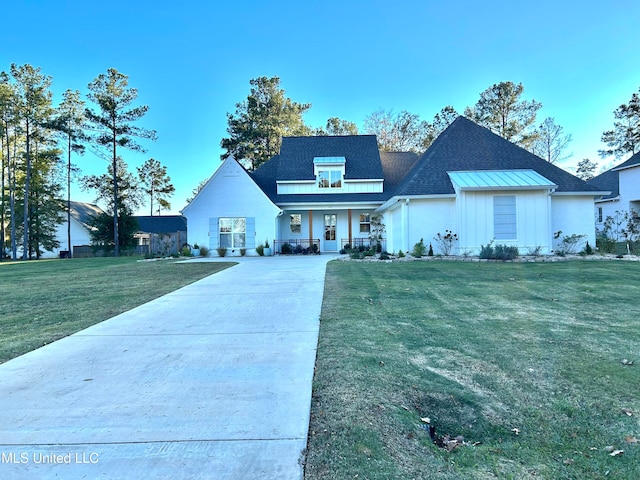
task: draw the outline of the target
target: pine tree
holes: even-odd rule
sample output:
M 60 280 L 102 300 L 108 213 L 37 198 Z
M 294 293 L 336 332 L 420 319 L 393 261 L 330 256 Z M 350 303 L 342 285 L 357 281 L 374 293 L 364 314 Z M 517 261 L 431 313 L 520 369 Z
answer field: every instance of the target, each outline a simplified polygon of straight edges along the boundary
M 90 109 L 86 109 L 85 115 L 97 133 L 93 137 L 93 142 L 108 151 L 110 155 L 113 191 L 113 222 L 114 256 L 119 256 L 118 215 L 119 211 L 118 202 L 119 197 L 118 188 L 118 147 L 143 152 L 144 148 L 135 142 L 133 138 L 139 138 L 155 140 L 156 136 L 155 131 L 135 126 L 133 122 L 141 119 L 148 110 L 149 106 L 130 107 L 138 96 L 138 90 L 128 86 L 128 77 L 113 68 L 109 68 L 106 74 L 101 74 L 92 81 L 88 86 L 90 92 L 88 97 L 100 109 L 97 113 Z

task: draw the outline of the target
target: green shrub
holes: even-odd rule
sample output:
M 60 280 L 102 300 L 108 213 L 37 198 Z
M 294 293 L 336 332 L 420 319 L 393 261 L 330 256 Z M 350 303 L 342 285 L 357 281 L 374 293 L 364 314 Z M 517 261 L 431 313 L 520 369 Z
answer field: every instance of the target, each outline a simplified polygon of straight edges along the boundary
M 281 253 L 284 254 L 291 254 L 293 250 L 292 245 L 288 243 L 284 243 L 281 247 Z
M 241 256 L 245 256 L 247 249 L 245 248 L 240 248 L 240 254 Z
M 493 240 L 486 245 L 487 246 L 482 245 L 479 254 L 479 258 L 483 259 L 504 260 L 502 261 L 513 260 L 519 256 L 519 252 L 517 246 L 510 246 L 502 244 L 493 246 Z
M 221 257 L 225 257 L 227 253 L 227 248 L 225 247 L 219 247 L 216 249 L 219 256 Z
M 426 251 L 426 248 L 424 244 L 423 238 L 421 238 L 419 242 L 415 244 L 413 249 L 411 253 L 411 255 L 417 258 L 420 258 L 425 255 Z
M 399 258 L 403 258 L 405 257 L 405 253 L 401 250 L 399 250 L 398 255 Z
M 192 255 L 191 250 L 186 244 L 185 246 L 183 246 L 180 252 L 182 256 L 189 257 L 193 256 Z
M 434 253 L 433 248 L 431 243 L 430 243 L 428 252 L 428 256 L 432 257 L 433 255 L 434 257 Z
M 380 253 L 379 258 L 381 260 L 389 260 L 390 258 L 388 252 L 385 251 Z
M 482 245 L 479 254 L 479 258 L 484 259 L 491 259 L 495 258 L 494 255 L 493 240 L 486 245 L 486 246 Z
M 585 247 L 583 251 L 585 255 L 592 255 L 593 253 L 593 249 L 590 245 L 588 241 L 587 240 Z
M 265 248 L 263 244 L 259 244 L 256 248 L 256 252 L 257 252 L 259 256 L 264 256 L 264 248 Z
M 208 257 L 209 253 L 209 248 L 203 245 L 203 246 L 200 247 L 200 255 L 203 257 Z
M 613 239 L 605 237 L 597 237 L 596 240 L 596 247 L 600 253 L 605 254 L 610 254 L 615 252 L 616 245 L 616 241 Z
M 363 259 L 364 257 L 364 253 L 356 249 L 352 250 L 349 253 L 350 258 L 355 259 Z

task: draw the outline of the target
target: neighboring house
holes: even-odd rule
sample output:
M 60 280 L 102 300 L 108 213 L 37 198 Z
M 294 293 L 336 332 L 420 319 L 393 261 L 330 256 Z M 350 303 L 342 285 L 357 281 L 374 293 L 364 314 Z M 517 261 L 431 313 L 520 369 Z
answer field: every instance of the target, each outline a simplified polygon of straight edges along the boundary
M 90 226 L 91 218 L 105 212 L 94 204 L 71 201 L 70 204 L 71 221 L 69 225 L 67 218 L 66 210 L 61 214 L 64 220 L 57 228 L 56 237 L 60 244 L 59 248 L 52 251 L 44 251 L 40 258 L 52 258 L 66 255 L 71 250 L 74 257 L 79 256 L 84 256 L 86 252 L 91 252 L 90 246 L 91 242 L 90 232 L 94 227 Z M 70 225 L 71 241 L 71 249 L 68 243 L 68 228 Z
M 602 230 L 607 217 L 616 217 L 617 212 L 624 212 L 629 213 L 633 210 L 640 214 L 640 151 L 624 162 L 601 174 L 588 181 L 588 184 L 605 191 L 610 191 L 610 194 L 601 196 L 595 200 L 595 216 L 596 226 L 598 230 Z
M 187 223 L 186 218 L 180 215 L 167 215 L 165 216 L 136 216 L 139 228 L 134 237 L 138 239 L 138 252 L 142 254 L 152 254 L 169 255 L 179 253 L 180 249 L 187 243 Z
M 372 218 L 381 214 L 386 230 L 384 244 L 388 252 L 409 251 L 422 238 L 438 252 L 438 245 L 432 238 L 448 229 L 459 236 L 452 253 L 478 254 L 481 246 L 491 241 L 549 253 L 556 247 L 555 233 L 585 235 L 584 240 L 595 244 L 595 228 L 593 214 L 594 198 L 606 193 L 463 117 L 458 117 L 433 143 L 424 154 L 379 152 L 375 135 L 349 136 L 284 137 L 280 153 L 250 174 L 233 159 L 226 160 L 182 212 L 188 220 L 190 243 L 206 241 L 211 249 L 224 245 L 234 253 L 240 248 L 248 248 L 250 253 L 267 238 L 279 252 L 284 242 L 307 248 L 316 244 L 321 252 L 337 252 L 346 244 L 368 244 Z

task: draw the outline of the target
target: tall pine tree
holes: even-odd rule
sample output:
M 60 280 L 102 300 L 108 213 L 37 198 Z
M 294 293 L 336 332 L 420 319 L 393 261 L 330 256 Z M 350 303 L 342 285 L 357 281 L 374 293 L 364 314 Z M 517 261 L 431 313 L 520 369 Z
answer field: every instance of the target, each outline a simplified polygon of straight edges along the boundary
M 106 74 L 101 74 L 88 85 L 89 91 L 88 97 L 98 108 L 97 113 L 90 109 L 86 109 L 85 114 L 96 133 L 92 139 L 95 144 L 107 150 L 111 156 L 113 188 L 113 220 L 114 256 L 119 256 L 118 215 L 119 211 L 118 204 L 118 148 L 124 148 L 141 152 L 146 150 L 133 139 L 138 138 L 155 140 L 156 136 L 155 131 L 135 126 L 133 122 L 140 120 L 146 113 L 149 107 L 145 105 L 136 107 L 130 107 L 138 96 L 138 90 L 128 86 L 128 77 L 113 68 L 109 68 Z

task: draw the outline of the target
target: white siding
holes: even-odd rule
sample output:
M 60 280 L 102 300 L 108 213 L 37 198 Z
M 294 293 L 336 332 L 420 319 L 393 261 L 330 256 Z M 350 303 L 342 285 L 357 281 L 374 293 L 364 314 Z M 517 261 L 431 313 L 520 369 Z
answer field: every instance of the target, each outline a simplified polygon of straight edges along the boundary
M 227 159 L 221 165 L 205 186 L 192 201 L 182 212 L 187 219 L 188 243 L 212 246 L 211 235 L 217 235 L 216 231 L 210 231 L 210 219 L 221 217 L 255 217 L 255 245 L 262 244 L 267 238 L 272 245 L 276 235 L 276 228 L 277 216 L 280 211 L 259 188 L 239 164 L 234 159 Z M 254 250 L 247 254 L 256 254 Z
M 639 201 L 640 199 L 640 166 L 636 167 L 630 168 L 619 171 L 619 185 L 621 201 L 620 207 L 627 211 L 629 211 L 631 207 L 630 202 Z
M 508 195 L 516 197 L 516 240 L 496 240 L 495 243 L 517 246 L 523 254 L 530 249 L 541 247 L 543 253 L 550 253 L 551 241 L 548 194 L 544 191 L 464 191 L 459 194 L 457 205 L 457 214 L 460 227 L 458 232 L 460 251 L 472 254 L 478 254 L 482 245 L 486 245 L 495 238 L 494 225 L 494 197 Z
M 443 199 L 411 199 L 408 205 L 400 208 L 405 210 L 405 216 L 403 229 L 406 235 L 405 247 L 402 249 L 410 252 L 414 246 L 422 238 L 427 246 L 432 243 L 436 254 L 438 253 L 434 238 L 438 233 L 444 234 L 446 229 L 456 232 L 457 228 L 455 213 L 455 200 L 451 198 Z
M 383 182 L 379 180 L 375 181 L 356 182 L 352 182 L 348 180 L 343 180 L 343 187 L 339 189 L 328 189 L 326 188 L 320 189 L 315 182 L 285 183 L 278 183 L 277 188 L 278 194 L 316 194 L 320 193 L 324 194 L 339 193 L 378 193 L 383 191 Z
M 586 236 L 579 248 L 580 251 L 588 240 L 591 247 L 595 246 L 595 219 L 593 214 L 594 210 L 594 197 L 584 196 L 553 195 L 551 197 L 552 220 L 551 225 L 552 233 L 562 231 L 562 236 L 577 234 Z M 559 245 L 559 240 L 554 240 L 554 249 Z
M 72 246 L 91 245 L 91 240 L 89 230 L 72 217 L 71 220 L 71 238 Z M 57 227 L 56 237 L 60 244 L 60 248 L 49 251 L 44 251 L 40 258 L 53 258 L 58 257 L 61 250 L 70 250 L 68 246 L 68 241 L 66 215 L 66 212 L 64 215 L 65 221 Z

